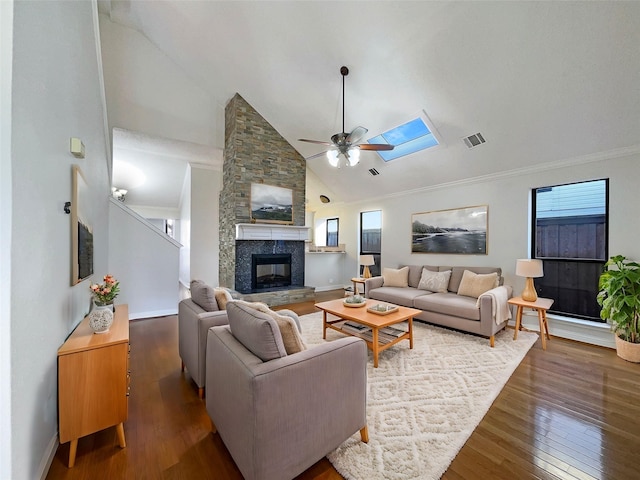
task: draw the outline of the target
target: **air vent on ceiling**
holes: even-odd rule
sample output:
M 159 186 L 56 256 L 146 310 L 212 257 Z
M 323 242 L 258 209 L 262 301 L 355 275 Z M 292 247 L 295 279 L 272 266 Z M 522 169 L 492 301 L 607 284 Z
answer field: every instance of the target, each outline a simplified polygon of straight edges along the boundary
M 372 176 L 376 176 L 380 174 L 379 173 L 375 168 L 372 168 L 368 170 L 369 172 Z
M 481 133 L 476 133 L 476 134 L 465 137 L 463 140 L 465 144 L 468 148 L 473 148 L 486 142 Z

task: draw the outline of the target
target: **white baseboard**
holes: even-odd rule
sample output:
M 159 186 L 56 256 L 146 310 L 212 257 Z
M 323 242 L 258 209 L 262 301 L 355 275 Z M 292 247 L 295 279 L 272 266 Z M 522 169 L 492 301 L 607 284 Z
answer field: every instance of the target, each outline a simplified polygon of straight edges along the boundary
M 40 474 L 35 478 L 40 478 L 40 480 L 45 480 L 56 453 L 57 449 L 59 445 L 58 438 L 58 432 L 56 432 L 49 443 L 47 447 L 41 460 L 40 465 L 38 470 Z
M 558 315 L 548 314 L 547 319 L 550 335 L 599 346 L 611 348 L 615 349 L 615 340 L 609 324 L 564 317 Z M 524 312 L 522 322 L 524 327 L 535 331 L 539 331 L 539 321 L 536 313 L 532 312 Z M 510 325 L 515 325 L 515 318 L 510 321 Z
M 316 292 L 321 292 L 335 290 L 343 289 L 346 287 L 342 285 L 330 285 L 326 286 L 314 287 Z
M 178 311 L 176 307 L 175 309 L 171 309 L 152 311 L 129 313 L 129 320 L 132 320 L 150 318 L 159 317 L 173 315 L 177 315 Z

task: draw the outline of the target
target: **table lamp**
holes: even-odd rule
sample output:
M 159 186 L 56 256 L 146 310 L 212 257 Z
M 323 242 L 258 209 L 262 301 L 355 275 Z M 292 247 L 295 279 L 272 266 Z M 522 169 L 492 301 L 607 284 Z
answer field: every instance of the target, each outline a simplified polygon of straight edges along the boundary
M 543 277 L 543 264 L 541 260 L 535 259 L 518 259 L 516 266 L 516 276 L 526 277 L 525 289 L 522 292 L 521 296 L 524 301 L 535 302 L 538 297 L 534 285 L 533 278 Z
M 371 274 L 368 266 L 375 265 L 375 263 L 373 255 L 360 255 L 360 264 L 364 266 L 363 273 L 363 278 L 371 278 Z

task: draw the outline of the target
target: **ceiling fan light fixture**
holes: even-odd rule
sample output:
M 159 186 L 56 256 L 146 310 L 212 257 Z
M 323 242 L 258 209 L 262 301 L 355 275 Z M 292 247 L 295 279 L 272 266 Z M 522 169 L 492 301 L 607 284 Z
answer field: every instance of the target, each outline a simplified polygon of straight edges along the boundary
M 356 166 L 359 163 L 360 159 L 360 149 L 358 148 L 353 148 L 348 150 L 347 158 L 349 166 L 354 167 L 352 166 Z
M 337 167 L 339 162 L 338 157 L 338 152 L 334 150 L 328 150 L 326 153 L 327 158 L 331 166 L 336 167 Z

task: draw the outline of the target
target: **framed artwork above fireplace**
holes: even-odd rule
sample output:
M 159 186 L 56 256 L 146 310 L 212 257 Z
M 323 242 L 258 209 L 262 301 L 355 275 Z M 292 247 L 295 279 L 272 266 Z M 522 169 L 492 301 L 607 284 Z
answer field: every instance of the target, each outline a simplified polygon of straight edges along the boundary
M 250 214 L 251 222 L 256 223 L 266 223 L 293 224 L 293 190 L 286 188 L 256 183 L 251 183 Z

